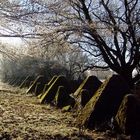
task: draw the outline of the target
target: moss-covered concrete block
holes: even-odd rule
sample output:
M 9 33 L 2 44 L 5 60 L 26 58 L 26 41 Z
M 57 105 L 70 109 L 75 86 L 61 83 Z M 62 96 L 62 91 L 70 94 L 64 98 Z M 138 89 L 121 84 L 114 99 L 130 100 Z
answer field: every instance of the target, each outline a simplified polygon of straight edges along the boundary
M 116 121 L 121 131 L 126 134 L 132 135 L 136 133 L 137 132 L 139 132 L 140 135 L 140 100 L 138 96 L 137 95 L 129 94 L 125 96 L 123 100 L 115 117 L 115 121 Z
M 47 85 L 46 83 L 43 88 L 43 91 L 36 96 L 39 98 L 41 98 L 44 93 L 46 92 L 49 87 L 48 83 Z
M 69 99 L 64 107 L 62 107 L 62 111 L 71 111 L 69 110 L 73 109 L 74 105 L 75 107 L 75 103 L 76 103 L 74 98 L 69 95 Z
M 32 85 L 34 81 L 33 77 L 31 77 L 28 79 L 27 80 L 24 84 L 23 88 L 27 88 L 27 89 Z
M 100 86 L 102 83 L 96 76 L 90 76 L 88 77 L 84 80 L 76 91 L 75 90 L 74 96 L 76 100 L 76 106 L 77 110 L 79 107 L 80 109 L 82 104 L 82 106 L 86 106 L 84 105 L 89 101 Z
M 58 76 L 56 75 L 55 74 L 47 84 L 49 85 L 49 86 L 56 80 Z
M 37 96 L 42 93 L 44 88 L 44 84 L 39 82 L 37 82 L 35 87 L 34 94 Z
M 42 85 L 45 84 L 46 80 L 45 82 L 44 76 L 41 75 L 37 77 L 33 82 L 26 92 L 27 93 L 31 93 L 35 91 L 36 84 L 40 82 Z
M 56 75 L 52 77 L 50 81 L 46 84 L 45 83 L 42 91 L 42 92 L 37 95 L 38 98 L 42 98 L 41 97 L 47 90 L 56 79 L 58 77 Z
M 81 109 L 82 108 L 85 106 L 90 99 L 91 97 L 89 91 L 86 89 L 82 89 L 80 92 L 79 96 L 76 98 L 75 97 L 76 101 L 74 108 L 76 110 L 77 114 Z
M 55 103 L 57 107 L 62 108 L 65 106 L 71 105 L 69 106 L 73 107 L 75 103 L 75 102 L 74 98 L 71 97 L 68 92 L 66 87 L 62 86 L 59 86 L 57 92 L 56 97 L 55 95 L 54 103 Z
M 59 86 L 55 97 L 54 101 L 57 107 L 61 108 L 65 106 L 67 103 L 69 99 L 69 94 L 67 94 L 67 91 L 65 87 L 63 86 Z
M 45 93 L 49 87 L 51 85 L 45 84 L 43 89 L 42 93 Z
M 62 109 L 63 112 L 67 112 L 71 110 L 72 109 L 71 105 L 66 105 L 68 106 L 64 106 Z
M 79 87 L 83 81 L 82 79 L 77 79 L 79 80 L 68 80 L 69 82 L 71 93 L 74 94 L 75 92 Z
M 55 80 L 49 87 L 46 92 L 42 95 L 40 99 L 40 103 L 45 103 L 43 102 L 50 103 L 54 100 L 54 99 L 57 92 L 59 86 L 63 86 L 67 88 L 68 89 L 69 89 L 67 80 L 66 79 L 64 76 L 58 76 Z
M 91 97 L 92 97 L 94 93 L 99 87 L 102 83 L 96 76 L 90 76 L 88 77 L 84 80 L 76 91 L 75 90 L 74 96 L 76 97 L 80 95 L 82 89 L 85 89 L 89 91 L 91 95 Z
M 122 77 L 118 75 L 113 75 L 113 76 L 107 79 L 99 88 L 95 93 L 93 96 L 81 111 L 78 116 L 77 119 L 77 124 L 81 126 L 85 125 L 84 126 L 90 129 L 94 129 L 96 125 L 98 127 L 100 126 L 104 123 L 108 121 L 110 121 L 111 118 L 116 115 L 117 112 L 123 98 L 128 92 L 129 94 L 129 87 Z
M 33 92 L 37 93 L 38 86 L 42 83 L 38 82 L 37 82 L 35 86 L 35 91 Z
M 56 75 L 52 77 L 50 81 L 46 84 L 44 85 L 43 92 L 41 93 L 45 93 L 47 90 L 53 83 L 57 78 L 58 76 L 56 76 Z
M 82 89 L 80 95 L 81 93 L 81 98 L 80 102 L 82 107 L 84 107 L 90 99 L 91 97 L 91 96 L 88 90 L 86 89 Z

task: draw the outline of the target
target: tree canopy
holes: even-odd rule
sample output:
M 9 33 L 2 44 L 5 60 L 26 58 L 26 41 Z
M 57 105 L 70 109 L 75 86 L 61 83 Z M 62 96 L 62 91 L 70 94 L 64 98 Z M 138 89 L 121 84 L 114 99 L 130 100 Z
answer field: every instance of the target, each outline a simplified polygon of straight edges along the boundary
M 0 36 L 6 36 L 30 38 L 38 38 L 42 40 L 46 40 L 48 43 L 48 38 L 52 37 L 50 43 L 52 44 L 56 41 L 67 42 L 75 47 L 79 47 L 83 52 L 89 56 L 90 62 L 87 66 L 87 68 L 91 68 L 95 67 L 100 68 L 108 68 L 108 67 L 117 73 L 123 76 L 128 82 L 130 86 L 133 86 L 135 82 L 140 79 L 139 67 L 140 55 L 140 7 L 139 9 L 140 1 L 138 0 L 62 0 L 35 0 L 11 1 L 9 2 L 8 0 L 0 3 L 0 9 L 1 19 L 4 19 L 0 26 L 5 31 L 0 31 Z M 132 73 L 135 69 L 137 72 L 133 78 Z

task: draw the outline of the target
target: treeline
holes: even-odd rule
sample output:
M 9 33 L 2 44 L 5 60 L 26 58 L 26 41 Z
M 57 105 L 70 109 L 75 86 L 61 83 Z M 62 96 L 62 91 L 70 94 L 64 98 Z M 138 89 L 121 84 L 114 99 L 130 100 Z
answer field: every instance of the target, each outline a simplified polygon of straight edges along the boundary
M 16 60 L 8 59 L 10 58 L 6 57 L 5 58 L 1 60 L 1 78 L 2 82 L 7 82 L 10 84 L 14 83 L 15 84 L 17 85 L 21 83 L 27 76 L 30 76 L 30 79 L 33 80 L 39 75 L 43 75 L 46 79 L 47 81 L 55 75 L 63 75 L 72 80 L 75 79 L 80 78 L 83 76 L 80 72 L 75 75 L 71 74 L 71 72 L 68 68 L 66 64 L 61 64 L 56 60 L 50 60 L 44 59 L 37 57 L 23 56 L 25 57 L 17 57 Z M 13 81 L 15 80 L 18 82 L 15 82 Z

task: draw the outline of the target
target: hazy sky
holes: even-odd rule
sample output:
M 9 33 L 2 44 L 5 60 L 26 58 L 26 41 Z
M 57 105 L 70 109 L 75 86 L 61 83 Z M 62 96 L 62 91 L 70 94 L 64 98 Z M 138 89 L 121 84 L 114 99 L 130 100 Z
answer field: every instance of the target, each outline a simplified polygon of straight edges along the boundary
M 19 46 L 24 44 L 24 43 L 20 38 L 10 37 L 0 37 L 0 41 L 2 44 L 6 44 L 14 46 Z

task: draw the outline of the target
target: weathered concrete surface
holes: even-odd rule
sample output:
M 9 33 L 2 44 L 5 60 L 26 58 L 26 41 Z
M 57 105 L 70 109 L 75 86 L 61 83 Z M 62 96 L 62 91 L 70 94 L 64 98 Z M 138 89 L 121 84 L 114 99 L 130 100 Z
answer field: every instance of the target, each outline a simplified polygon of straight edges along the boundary
M 79 126 L 84 126 L 94 130 L 95 126 L 99 126 L 106 122 L 110 120 L 112 116 L 115 116 L 117 112 L 122 100 L 125 95 L 129 93 L 129 88 L 127 84 L 121 76 L 117 75 L 113 75 L 113 76 L 107 79 L 100 87 L 96 92 L 94 95 L 81 111 L 78 117 L 77 118 L 77 122 Z
M 125 96 L 123 100 L 115 117 L 115 119 L 121 131 L 126 134 L 130 134 L 132 135 L 136 133 L 137 132 L 139 132 L 139 139 L 140 137 L 140 99 L 137 95 L 131 94 L 129 94 Z
M 27 93 L 35 92 L 35 88 L 37 83 L 40 83 L 40 90 L 39 87 L 37 92 L 41 92 L 43 90 L 45 82 L 46 82 L 44 78 L 45 77 L 41 75 L 37 77 L 33 82 L 26 92 Z
M 92 97 L 100 86 L 101 86 L 102 82 L 95 76 L 90 76 L 86 78 L 81 84 L 75 92 L 74 95 L 76 102 L 75 109 L 76 107 L 78 111 L 80 109 L 78 108 L 84 107 L 86 104 Z
M 43 102 L 47 103 L 51 103 L 54 99 L 57 92 L 59 86 L 63 86 L 67 88 L 67 92 L 69 92 L 68 88 L 69 90 L 69 88 L 67 80 L 64 76 L 58 76 L 56 79 L 47 90 L 41 97 L 40 99 L 40 103 L 45 103 Z
M 65 106 L 70 106 L 72 108 L 74 106 L 75 102 L 74 98 L 71 97 L 67 91 L 66 87 L 62 86 L 59 86 L 55 97 L 54 102 L 55 103 L 57 107 L 62 108 Z
M 89 91 L 91 95 L 91 97 L 92 97 L 94 93 L 99 87 L 102 83 L 96 76 L 90 76 L 88 77 L 84 80 L 76 91 L 75 90 L 74 96 L 76 97 L 80 95 L 82 89 L 85 89 Z

